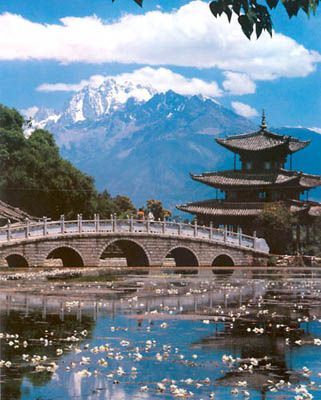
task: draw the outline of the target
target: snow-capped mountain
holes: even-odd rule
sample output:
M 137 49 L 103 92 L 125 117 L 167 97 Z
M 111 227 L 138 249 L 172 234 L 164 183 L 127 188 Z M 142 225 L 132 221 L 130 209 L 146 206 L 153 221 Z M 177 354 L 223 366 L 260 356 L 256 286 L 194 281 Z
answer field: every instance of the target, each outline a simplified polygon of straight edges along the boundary
M 253 126 L 252 122 L 223 107 L 213 99 L 197 96 L 184 96 L 171 91 L 160 93 L 150 86 L 129 82 L 119 83 L 112 79 L 108 79 L 97 87 L 87 86 L 73 95 L 61 113 L 51 110 L 33 110 L 33 126 L 47 129 L 53 133 L 64 157 L 68 159 L 81 169 L 94 177 L 99 189 L 108 189 L 113 195 L 120 193 L 129 195 L 137 205 L 141 205 L 149 198 L 159 198 L 168 206 L 173 207 L 178 202 L 196 199 L 209 194 L 212 190 L 195 184 L 189 177 L 189 172 L 198 172 L 215 169 L 222 160 L 222 151 L 214 142 L 214 137 L 226 133 L 238 133 L 250 130 Z
M 94 177 L 99 190 L 106 189 L 113 195 L 121 193 L 130 196 L 138 207 L 148 199 L 153 198 L 161 199 L 168 207 L 174 209 L 175 204 L 215 196 L 215 191 L 190 179 L 189 172 L 199 173 L 205 171 L 233 168 L 233 155 L 215 143 L 214 138 L 226 134 L 243 133 L 257 129 L 253 123 L 222 106 L 212 99 L 199 96 L 184 96 L 171 91 L 164 93 L 158 93 L 151 87 L 128 82 L 120 84 L 110 78 L 97 87 L 85 87 L 74 95 L 60 113 L 44 109 L 29 109 L 29 117 L 33 117 L 33 126 L 49 129 L 54 135 L 63 155 L 81 169 Z M 318 173 L 319 169 L 313 164 L 315 151 L 321 148 L 321 135 L 304 129 L 289 132 L 281 128 L 280 133 L 291 134 L 307 139 L 313 138 L 313 145 L 296 155 L 293 161 L 296 169 L 302 169 L 312 173 Z M 307 160 L 311 160 L 311 165 L 307 165 Z
M 116 80 L 112 78 L 107 78 L 103 83 L 98 86 L 88 85 L 74 95 L 69 102 L 62 115 L 62 123 L 75 123 L 90 120 L 94 120 L 110 114 L 122 108 L 126 103 L 130 99 L 138 103 L 146 102 L 157 93 L 150 85 L 144 85 L 127 81 L 122 83 L 116 82 Z

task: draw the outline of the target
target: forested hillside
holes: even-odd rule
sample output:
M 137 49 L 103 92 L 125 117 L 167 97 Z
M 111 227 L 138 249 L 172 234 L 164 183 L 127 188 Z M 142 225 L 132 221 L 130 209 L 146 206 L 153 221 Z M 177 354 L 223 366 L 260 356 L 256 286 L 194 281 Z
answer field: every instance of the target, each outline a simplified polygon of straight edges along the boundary
M 93 178 L 82 172 L 60 156 L 59 151 L 52 134 L 45 130 L 37 129 L 27 138 L 23 131 L 24 119 L 16 110 L 0 105 L 0 199 L 25 210 L 32 215 L 40 217 L 45 216 L 57 218 L 64 213 L 66 217 L 73 217 L 78 213 L 83 213 L 84 217 L 91 215 L 96 212 L 100 212 L 103 216 L 108 217 L 115 212 L 119 214 L 133 211 L 134 207 L 128 197 L 122 196 L 111 197 L 108 192 L 98 193 L 95 187 Z

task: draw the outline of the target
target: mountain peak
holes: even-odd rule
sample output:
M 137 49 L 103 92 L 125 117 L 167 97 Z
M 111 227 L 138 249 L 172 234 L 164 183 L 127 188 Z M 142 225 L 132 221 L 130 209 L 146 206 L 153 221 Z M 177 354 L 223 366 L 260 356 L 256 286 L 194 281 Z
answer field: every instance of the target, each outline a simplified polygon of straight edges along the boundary
M 114 78 L 107 78 L 99 85 L 87 85 L 73 96 L 66 107 L 63 117 L 66 122 L 68 121 L 72 123 L 77 122 L 81 122 L 87 120 L 94 120 L 103 116 L 108 115 L 117 110 L 122 108 L 131 97 L 138 103 L 148 101 L 157 91 L 151 86 L 147 84 L 143 85 L 139 83 L 128 81 L 119 82 Z

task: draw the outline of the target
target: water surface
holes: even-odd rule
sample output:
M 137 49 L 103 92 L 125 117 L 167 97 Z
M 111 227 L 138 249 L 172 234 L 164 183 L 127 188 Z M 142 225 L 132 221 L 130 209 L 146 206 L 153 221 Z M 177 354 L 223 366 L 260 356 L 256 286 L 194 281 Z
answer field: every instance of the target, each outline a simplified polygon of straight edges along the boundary
M 34 294 L 20 290 L 1 296 L 1 399 L 171 399 L 176 398 L 215 399 L 296 399 L 321 398 L 321 280 L 308 274 L 302 277 L 293 276 L 234 274 L 230 276 L 182 276 L 178 275 L 156 276 L 127 276 L 114 283 L 106 282 L 50 282 L 51 293 Z M 58 289 L 72 294 L 68 297 L 59 295 Z

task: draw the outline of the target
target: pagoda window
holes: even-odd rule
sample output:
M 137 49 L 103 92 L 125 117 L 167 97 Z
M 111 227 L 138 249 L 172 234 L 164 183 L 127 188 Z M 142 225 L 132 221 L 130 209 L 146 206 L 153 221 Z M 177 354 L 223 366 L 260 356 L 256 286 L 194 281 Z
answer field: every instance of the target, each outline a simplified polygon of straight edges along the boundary
M 271 161 L 265 161 L 264 164 L 264 169 L 267 170 L 271 170 L 272 165 Z
M 237 192 L 233 191 L 230 191 L 228 194 L 228 200 L 233 200 L 231 201 L 237 200 Z
M 251 170 L 253 165 L 252 161 L 248 161 L 246 162 L 245 163 L 245 169 L 247 170 Z
M 260 191 L 259 194 L 259 199 L 261 200 L 265 200 L 267 197 L 267 193 L 264 191 Z

